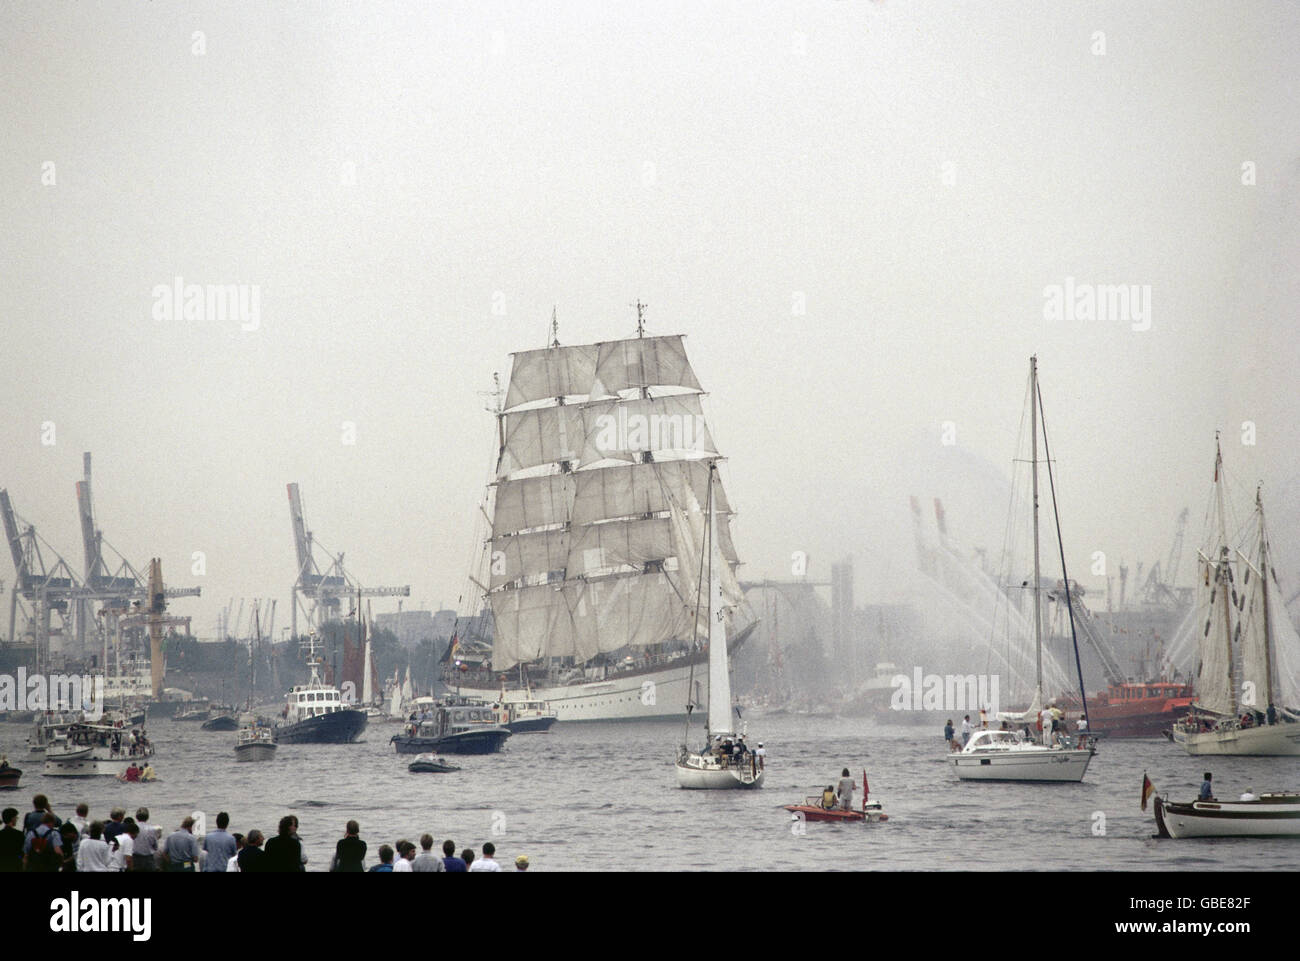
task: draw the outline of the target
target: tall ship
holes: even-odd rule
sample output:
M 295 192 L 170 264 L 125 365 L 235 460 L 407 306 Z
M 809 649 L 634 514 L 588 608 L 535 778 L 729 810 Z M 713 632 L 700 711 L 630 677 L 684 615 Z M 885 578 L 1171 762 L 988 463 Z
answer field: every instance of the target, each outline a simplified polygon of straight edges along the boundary
M 274 727 L 274 740 L 278 743 L 320 743 L 339 744 L 356 742 L 367 726 L 367 714 L 345 703 L 339 688 L 321 680 L 320 672 L 323 662 L 319 654 L 319 641 L 316 634 L 312 632 L 304 643 L 308 653 L 309 681 L 302 685 L 296 685 L 288 692 L 282 714 L 282 722 Z
M 478 615 L 452 641 L 444 680 L 461 692 L 508 703 L 545 701 L 560 721 L 683 717 L 688 707 L 708 703 L 707 625 L 696 623 L 696 598 L 707 559 L 703 554 L 711 463 L 720 458 L 702 412 L 702 388 L 686 356 L 682 335 L 646 336 L 643 304 L 637 304 L 637 334 L 622 340 L 574 346 L 560 346 L 552 320 L 553 342 L 546 348 L 515 353 L 508 387 L 494 408 L 498 428 L 495 467 L 482 514 L 487 526 L 478 575 L 470 574 Z M 719 479 L 713 485 L 722 565 L 720 574 L 728 649 L 735 650 L 756 627 L 735 574 L 740 563 L 730 533 L 732 512 Z
M 1173 726 L 1170 736 L 1191 755 L 1300 756 L 1300 639 L 1283 606 L 1265 523 L 1261 489 L 1256 491 L 1254 513 L 1242 544 L 1230 543 L 1221 450 L 1217 436 L 1213 503 L 1217 520 L 1210 543 L 1198 555 L 1197 613 L 1199 656 L 1196 700 L 1188 716 Z

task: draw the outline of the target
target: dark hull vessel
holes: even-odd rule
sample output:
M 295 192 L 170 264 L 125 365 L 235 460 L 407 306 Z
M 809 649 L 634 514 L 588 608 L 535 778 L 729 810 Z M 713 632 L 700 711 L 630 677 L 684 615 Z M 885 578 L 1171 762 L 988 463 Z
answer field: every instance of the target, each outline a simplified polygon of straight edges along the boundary
M 511 721 L 504 726 L 513 734 L 536 733 L 546 733 L 558 718 L 554 716 L 544 717 L 527 718 Z
M 398 754 L 454 754 L 471 755 L 497 753 L 512 733 L 504 727 L 490 727 L 437 736 L 394 735 L 391 739 Z
M 302 720 L 295 723 L 279 725 L 274 729 L 276 742 L 282 744 L 312 743 L 333 744 L 355 743 L 366 728 L 367 718 L 364 712 L 350 709 L 342 709 Z
M 6 767 L 0 770 L 0 790 L 15 790 L 18 788 L 20 779 L 22 774 L 22 770 L 12 767 Z

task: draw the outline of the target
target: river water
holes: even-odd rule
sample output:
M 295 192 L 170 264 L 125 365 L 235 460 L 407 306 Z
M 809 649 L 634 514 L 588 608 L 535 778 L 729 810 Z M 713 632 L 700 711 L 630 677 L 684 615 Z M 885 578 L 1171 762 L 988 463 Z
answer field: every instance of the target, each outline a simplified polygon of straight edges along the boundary
M 525 853 L 536 871 L 777 870 L 1263 870 L 1295 868 L 1296 845 L 1272 839 L 1155 840 L 1153 815 L 1138 808 L 1143 771 L 1176 801 L 1194 798 L 1204 770 L 1212 770 L 1218 794 L 1300 789 L 1300 766 L 1294 758 L 1192 758 L 1163 738 L 1104 741 L 1082 784 L 960 783 L 946 761 L 942 732 L 869 720 L 783 716 L 749 718 L 749 741 L 768 747 L 768 774 L 762 791 L 685 792 L 676 787 L 672 760 L 684 725 L 665 722 L 559 723 L 547 734 L 515 735 L 500 754 L 451 759 L 461 772 L 412 775 L 387 740 L 399 727 L 373 723 L 354 745 L 281 745 L 273 762 L 237 763 L 233 733 L 203 732 L 197 724 L 159 720 L 149 724 L 159 783 L 127 786 L 110 778 L 44 778 L 39 758 L 26 755 L 27 725 L 0 724 L 0 747 L 24 773 L 21 788 L 0 800 L 25 812 L 34 793 L 48 794 L 57 815 L 69 817 L 80 800 L 90 804 L 92 817 L 106 817 L 113 806 L 150 808 L 153 822 L 170 832 L 186 814 L 203 811 L 210 826 L 221 809 L 231 814 L 231 830 L 245 833 L 255 826 L 271 837 L 282 815 L 297 814 L 311 870 L 325 870 L 348 819 L 359 821 L 374 864 L 379 844 L 428 833 L 476 849 L 491 840 L 505 869 Z M 846 765 L 858 780 L 865 766 L 873 798 L 882 800 L 890 821 L 875 825 L 796 824 L 782 808 L 835 782 Z

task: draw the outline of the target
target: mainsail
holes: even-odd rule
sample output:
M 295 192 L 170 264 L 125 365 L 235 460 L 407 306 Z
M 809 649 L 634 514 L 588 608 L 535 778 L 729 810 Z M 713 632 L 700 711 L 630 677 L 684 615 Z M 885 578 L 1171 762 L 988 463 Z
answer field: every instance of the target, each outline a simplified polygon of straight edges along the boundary
M 692 645 L 708 640 L 708 624 L 694 625 L 705 528 L 710 462 L 720 457 L 703 416 L 701 387 L 687 359 L 681 335 L 632 338 L 590 345 L 553 347 L 516 353 L 503 408 L 499 411 L 500 449 L 491 495 L 490 567 L 484 587 L 494 618 L 493 669 L 501 672 L 522 662 L 559 657 L 585 662 L 602 653 L 674 642 Z M 730 510 L 719 480 L 714 486 L 719 546 L 725 561 L 718 576 L 728 612 L 741 602 L 735 571 L 740 562 L 730 535 Z

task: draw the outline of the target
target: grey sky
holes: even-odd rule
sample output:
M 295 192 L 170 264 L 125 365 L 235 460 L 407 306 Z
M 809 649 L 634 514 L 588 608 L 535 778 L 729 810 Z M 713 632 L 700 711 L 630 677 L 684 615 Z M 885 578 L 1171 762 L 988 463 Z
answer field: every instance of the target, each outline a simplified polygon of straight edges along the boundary
M 1009 470 L 1030 353 L 1038 352 L 1073 567 L 1082 576 L 1093 551 L 1151 561 L 1167 552 L 1178 510 L 1190 505 L 1195 530 L 1211 476 L 1214 429 L 1223 429 L 1229 470 L 1293 506 L 1300 428 L 1294 415 L 1300 151 L 1300 8 L 1288 3 L 909 4 L 852 1 L 799 4 L 8 4 L 0 14 L 0 323 L 0 486 L 79 571 L 82 561 L 73 490 L 84 449 L 95 453 L 97 510 L 107 538 L 136 564 L 160 554 L 169 584 L 203 586 L 203 598 L 174 604 L 206 635 L 229 597 L 286 596 L 295 569 L 284 484 L 300 482 L 310 526 L 367 583 L 411 583 L 410 607 L 455 603 L 465 581 L 476 505 L 496 451 L 482 393 L 513 351 L 544 345 L 553 304 L 567 344 L 630 335 L 640 297 L 653 333 L 685 333 L 737 510 L 736 543 L 750 575 L 786 575 L 792 551 L 806 550 L 821 577 L 841 554 L 855 554 L 859 603 L 901 597 L 914 567 L 908 494 L 953 499 L 948 522 L 965 542 L 997 549 L 1006 504 L 965 498 L 962 471 L 940 444 L 945 420 L 965 454 Z M 258 329 L 230 320 L 155 320 L 153 288 L 185 283 L 259 285 Z M 1150 330 L 1125 319 L 1045 320 L 1044 287 L 1074 284 L 1151 286 Z M 207 553 L 207 576 L 190 576 L 191 552 Z M 1277 531 L 1278 547 L 1300 561 L 1291 533 Z M 1242 422 L 1256 424 L 1257 444 L 1241 444 Z M 356 444 L 342 444 L 342 422 L 356 423 Z M 55 423 L 56 444 L 40 443 L 44 421 Z

